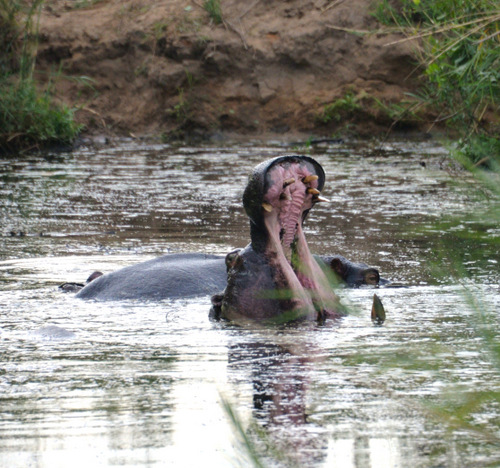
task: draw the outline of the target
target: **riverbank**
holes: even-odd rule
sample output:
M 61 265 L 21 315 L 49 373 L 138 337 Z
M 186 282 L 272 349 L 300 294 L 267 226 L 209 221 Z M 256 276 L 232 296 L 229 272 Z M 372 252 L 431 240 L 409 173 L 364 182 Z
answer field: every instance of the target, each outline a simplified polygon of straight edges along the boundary
M 393 43 L 403 36 L 376 32 L 382 27 L 373 16 L 373 2 L 368 0 L 302 2 L 298 0 L 275 3 L 255 1 L 243 5 L 235 0 L 221 2 L 223 23 L 217 25 L 200 3 L 184 0 L 155 1 L 103 0 L 99 1 L 56 1 L 44 6 L 41 17 L 37 67 L 41 80 L 55 70 L 62 70 L 54 84 L 56 98 L 70 107 L 78 107 L 76 121 L 85 125 L 87 133 L 106 135 L 158 136 L 166 138 L 209 137 L 231 133 L 246 137 L 261 137 L 272 134 L 291 140 L 300 135 L 332 136 L 385 134 L 391 127 L 401 131 L 422 133 L 428 130 L 430 123 L 408 115 L 394 128 L 393 121 L 410 94 L 419 87 L 418 77 L 411 42 Z

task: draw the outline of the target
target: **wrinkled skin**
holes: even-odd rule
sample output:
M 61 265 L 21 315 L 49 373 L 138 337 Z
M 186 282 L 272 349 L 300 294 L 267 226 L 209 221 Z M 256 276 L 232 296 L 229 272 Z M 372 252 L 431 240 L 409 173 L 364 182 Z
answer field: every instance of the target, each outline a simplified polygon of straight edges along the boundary
M 58 287 L 64 292 L 78 292 L 77 297 L 84 299 L 93 299 L 102 301 L 135 299 L 148 300 L 157 300 L 185 298 L 207 295 L 213 295 L 224 290 L 227 284 L 227 271 L 231 266 L 236 254 L 242 249 L 229 253 L 226 257 L 196 253 L 169 254 L 106 274 L 95 272 L 87 279 L 86 286 L 80 283 L 65 283 Z M 378 271 L 363 264 L 355 264 L 340 256 L 315 256 L 315 260 L 324 268 L 332 268 L 338 282 L 349 287 L 358 287 L 362 285 L 378 285 L 370 280 L 374 278 L 379 278 Z M 369 279 L 365 274 L 365 270 L 375 272 Z M 371 281 L 364 281 L 365 277 Z M 384 280 L 380 279 L 381 285 Z
M 265 162 L 257 166 L 251 175 L 243 196 L 244 208 L 250 219 L 251 244 L 228 260 L 228 283 L 223 295 L 213 297 L 213 315 L 230 320 L 253 320 L 278 323 L 305 319 L 321 321 L 342 315 L 342 309 L 328 277 L 310 253 L 302 227 L 307 214 L 314 204 L 323 200 L 320 196 L 325 177 L 322 167 L 314 159 L 304 156 L 282 156 Z

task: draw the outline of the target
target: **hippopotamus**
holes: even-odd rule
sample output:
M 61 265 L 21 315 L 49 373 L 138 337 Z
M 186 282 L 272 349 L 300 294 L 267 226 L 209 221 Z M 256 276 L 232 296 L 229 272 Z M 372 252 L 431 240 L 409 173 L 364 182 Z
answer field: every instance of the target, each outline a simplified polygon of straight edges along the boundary
M 324 170 L 318 162 L 308 156 L 280 156 L 259 164 L 250 176 L 243 195 L 243 205 L 250 222 L 250 244 L 227 259 L 228 269 L 227 285 L 223 293 L 212 298 L 212 316 L 235 321 L 256 320 L 260 322 L 288 322 L 306 319 L 321 322 L 328 318 L 337 318 L 345 313 L 332 287 L 332 279 L 313 257 L 308 247 L 302 226 L 311 208 L 318 202 L 326 201 L 321 195 L 325 180 Z
M 86 281 L 86 285 L 79 283 L 64 283 L 58 287 L 65 292 L 78 292 L 77 297 L 84 299 L 109 300 L 123 300 L 130 299 L 157 300 L 186 298 L 207 295 L 211 296 L 224 290 L 227 284 L 227 270 L 232 258 L 241 249 L 237 249 L 224 256 L 196 253 L 181 253 L 169 254 L 144 262 L 138 263 L 104 275 L 100 272 L 93 272 Z M 378 270 L 363 263 L 353 263 L 338 254 L 329 256 L 314 256 L 315 260 L 325 269 L 330 269 L 338 284 L 353 287 L 384 284 L 386 280 L 380 278 Z
M 325 180 L 325 173 L 318 162 L 308 156 L 281 156 L 259 164 L 251 174 L 243 196 L 243 205 L 250 222 L 250 243 L 247 247 L 230 252 L 225 258 L 207 254 L 172 254 L 125 268 L 113 273 L 97 277 L 76 294 L 78 298 L 104 300 L 137 299 L 155 300 L 213 294 L 214 290 L 224 292 L 212 295 L 211 317 L 232 320 L 249 319 L 267 322 L 284 322 L 308 319 L 320 322 L 343 315 L 344 310 L 333 288 L 339 279 L 354 287 L 364 284 L 379 285 L 380 279 L 378 271 L 363 264 L 355 264 L 340 256 L 314 257 L 309 250 L 302 226 L 310 210 L 316 203 L 326 201 L 321 195 Z

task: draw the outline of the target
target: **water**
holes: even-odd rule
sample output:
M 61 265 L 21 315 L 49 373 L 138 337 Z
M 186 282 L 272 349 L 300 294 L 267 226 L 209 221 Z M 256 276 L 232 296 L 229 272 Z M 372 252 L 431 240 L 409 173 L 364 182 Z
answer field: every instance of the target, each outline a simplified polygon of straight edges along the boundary
M 498 226 L 478 215 L 489 205 L 469 175 L 449 163 L 442 148 L 429 143 L 394 143 L 370 147 L 364 143 L 324 146 L 311 154 L 324 166 L 327 178 L 324 194 L 332 203 L 314 207 L 305 230 L 313 253 L 336 253 L 377 267 L 393 284 L 378 291 L 389 316 L 383 327 L 372 326 L 369 314 L 373 289 L 344 290 L 339 293 L 353 308 L 351 316 L 325 327 L 307 325 L 284 329 L 245 329 L 208 320 L 209 297 L 149 304 L 138 302 L 103 303 L 85 302 L 56 290 L 63 281 L 83 281 L 92 270 L 110 271 L 168 252 L 196 252 L 223 253 L 248 243 L 248 224 L 240 202 L 248 172 L 261 160 L 290 151 L 280 145 L 193 148 L 125 142 L 115 147 L 1 161 L 0 314 L 0 467 L 174 466 L 250 466 L 252 453 L 224 406 L 226 401 L 264 466 L 377 467 L 491 466 L 499 462 L 500 418 L 498 365 L 488 347 L 498 341 L 499 279 Z M 467 276 L 459 284 L 454 278 L 456 258 Z M 492 334 L 484 333 L 485 321 Z

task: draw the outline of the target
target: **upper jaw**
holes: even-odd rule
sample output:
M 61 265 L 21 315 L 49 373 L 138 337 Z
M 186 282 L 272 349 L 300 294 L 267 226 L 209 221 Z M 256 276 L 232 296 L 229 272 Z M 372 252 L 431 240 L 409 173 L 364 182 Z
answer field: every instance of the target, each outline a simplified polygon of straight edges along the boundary
M 298 230 L 313 205 L 318 202 L 327 201 L 325 198 L 321 197 L 319 188 L 320 177 L 312 171 L 310 165 L 293 163 L 286 161 L 270 168 L 266 175 L 268 189 L 264 194 L 261 208 L 265 226 L 270 235 L 277 241 L 288 258 L 296 238 Z
M 284 190 L 287 179 L 292 178 L 296 180 L 302 178 L 292 171 L 289 177 L 277 177 L 280 171 L 283 173 L 286 168 L 297 168 L 303 173 L 302 177 L 309 174 L 318 176 L 313 187 L 320 192 L 323 187 L 325 179 L 325 174 L 320 164 L 313 159 L 307 156 L 280 156 L 275 158 L 265 161 L 255 167 L 251 174 L 243 195 L 243 203 L 246 213 L 250 219 L 252 226 L 260 230 L 263 227 L 265 210 L 264 206 L 268 208 L 276 207 L 275 202 L 271 196 L 273 192 L 279 196 Z M 281 183 L 276 183 L 276 178 L 279 178 Z M 270 206 L 264 205 L 267 202 Z M 271 197 L 271 199 L 266 199 L 266 197 Z M 318 193 L 316 196 L 320 198 Z

